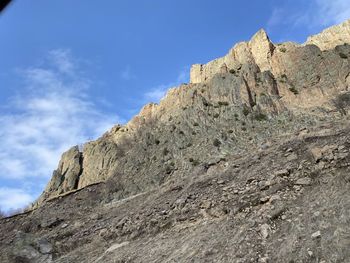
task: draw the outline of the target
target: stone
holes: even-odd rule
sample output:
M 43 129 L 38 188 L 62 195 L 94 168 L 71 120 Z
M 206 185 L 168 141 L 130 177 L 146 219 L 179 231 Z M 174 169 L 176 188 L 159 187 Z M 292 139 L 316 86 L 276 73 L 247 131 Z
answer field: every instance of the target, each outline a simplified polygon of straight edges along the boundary
M 307 177 L 302 178 L 298 179 L 295 183 L 297 185 L 310 185 L 311 183 L 311 179 Z
M 271 229 L 269 225 L 268 224 L 264 224 L 260 226 L 260 232 L 263 238 L 266 239 L 269 237 L 269 233 Z
M 317 231 L 315 232 L 310 236 L 314 239 L 316 239 L 321 237 L 321 232 L 319 231 Z
M 52 253 L 53 249 L 52 245 L 44 238 L 40 239 L 37 242 L 38 247 L 41 254 L 48 254 Z
M 283 177 L 284 176 L 288 176 L 289 175 L 289 171 L 286 169 L 281 169 L 283 170 L 279 170 L 275 172 L 275 176 Z
M 314 148 L 313 149 L 312 147 L 311 152 L 314 158 L 315 162 L 319 161 L 322 158 L 323 154 L 322 148 L 316 147 Z

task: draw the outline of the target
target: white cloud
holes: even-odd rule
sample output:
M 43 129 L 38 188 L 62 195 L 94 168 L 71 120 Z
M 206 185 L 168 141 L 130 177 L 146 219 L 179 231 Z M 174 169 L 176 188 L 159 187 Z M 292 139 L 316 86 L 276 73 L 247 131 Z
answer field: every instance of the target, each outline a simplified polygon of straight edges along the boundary
M 50 57 L 52 62 L 56 65 L 57 69 L 63 73 L 69 74 L 73 73 L 73 72 L 75 69 L 73 58 L 71 54 L 71 51 L 66 49 L 57 49 L 49 52 Z
M 275 8 L 274 10 L 273 8 L 272 14 L 271 14 L 267 23 L 267 29 L 268 29 L 277 25 L 283 20 L 284 12 L 285 11 L 281 8 Z
M 0 206 L 2 210 L 6 212 L 11 212 L 9 211 L 24 208 L 30 204 L 33 201 L 34 197 L 27 193 L 22 189 L 14 188 L 0 187 Z
M 269 32 L 276 26 L 283 26 L 287 32 L 286 28 L 305 27 L 311 30 L 323 28 L 329 26 L 340 23 L 350 18 L 350 4 L 349 0 L 313 0 L 306 2 L 302 2 L 303 6 L 304 5 L 302 10 L 298 9 L 298 10 L 293 9 L 290 5 L 284 5 L 281 1 L 281 5 L 274 8 L 267 22 L 266 26 Z
M 28 201 L 30 195 L 27 187 L 24 191 L 21 187 L 28 184 L 34 186 L 31 182 L 37 181 L 42 184 L 49 180 L 53 171 L 57 166 L 61 154 L 72 146 L 96 138 L 115 124 L 122 121 L 116 116 L 102 112 L 87 92 L 91 84 L 91 80 L 85 79 L 78 73 L 78 65 L 61 50 L 49 52 L 49 59 L 50 63 L 41 68 L 31 68 L 19 71 L 20 76 L 25 80 L 26 85 L 20 94 L 13 98 L 10 103 L 0 110 L 0 181 L 5 182 L 9 181 L 18 183 L 19 187 L 16 191 L 19 201 L 21 196 L 24 201 Z M 2 188 L 0 195 L 0 205 L 2 209 L 16 208 L 20 202 L 8 197 L 3 193 L 12 192 L 7 188 Z M 38 189 L 29 189 L 29 191 L 38 192 Z
M 145 99 L 148 103 L 150 101 L 158 103 L 166 94 L 168 90 L 172 87 L 188 82 L 188 74 L 189 70 L 188 67 L 184 67 L 179 73 L 175 81 L 167 84 L 162 84 L 157 86 L 153 88 L 149 91 L 144 94 Z
M 338 23 L 340 23 L 350 18 L 350 1 L 348 0 L 316 0 L 316 3 L 319 8 L 318 14 L 315 14 L 315 20 L 320 22 L 322 25 L 327 26 L 331 24 Z

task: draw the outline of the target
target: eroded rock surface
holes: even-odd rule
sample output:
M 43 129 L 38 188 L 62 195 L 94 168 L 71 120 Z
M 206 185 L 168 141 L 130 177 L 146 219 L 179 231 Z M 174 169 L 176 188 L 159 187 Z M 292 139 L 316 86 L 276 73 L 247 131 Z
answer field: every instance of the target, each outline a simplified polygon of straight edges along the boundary
M 173 176 L 180 176 L 185 172 L 193 169 L 193 163 L 211 162 L 212 154 L 223 156 L 231 152 L 240 153 L 258 148 L 268 138 L 286 132 L 292 132 L 302 126 L 311 126 L 325 118 L 337 118 L 341 115 L 346 115 L 348 110 L 350 58 L 350 46 L 346 43 L 348 36 L 349 20 L 341 25 L 333 27 L 314 37 L 318 39 L 316 45 L 300 45 L 289 43 L 274 45 L 263 30 L 256 33 L 250 41 L 237 44 L 225 57 L 217 59 L 205 65 L 194 65 L 191 71 L 191 83 L 171 89 L 159 105 L 152 103 L 147 105 L 125 126 L 118 125 L 99 139 L 85 144 L 80 154 L 76 148 L 71 154 L 76 155 L 72 164 L 67 161 L 61 162 L 49 185 L 37 203 L 57 195 L 114 177 L 118 177 L 121 197 L 147 190 L 159 185 Z M 324 48 L 319 44 L 323 41 L 330 43 L 330 36 L 334 36 L 335 43 L 340 44 L 333 48 Z M 73 167 L 65 174 L 64 164 Z M 216 139 L 221 146 L 213 145 Z

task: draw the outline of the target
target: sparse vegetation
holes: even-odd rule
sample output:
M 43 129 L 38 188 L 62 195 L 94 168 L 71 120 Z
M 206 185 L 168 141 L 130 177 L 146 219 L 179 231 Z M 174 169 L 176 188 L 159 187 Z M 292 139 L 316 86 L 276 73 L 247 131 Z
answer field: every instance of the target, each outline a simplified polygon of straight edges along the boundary
M 258 121 L 264 121 L 268 119 L 267 117 L 268 116 L 262 113 L 258 113 L 254 115 L 254 119 Z
M 284 47 L 282 47 L 278 50 L 280 50 L 280 52 L 284 53 L 288 50 Z
M 221 145 L 221 141 L 218 139 L 216 138 L 213 140 L 213 144 L 215 147 L 219 147 Z
M 196 122 L 192 125 L 194 126 L 198 126 L 200 125 Z
M 350 106 L 350 93 L 348 92 L 349 93 L 344 93 L 337 96 L 337 97 L 333 102 L 338 111 L 343 115 L 346 115 L 347 113 L 345 108 L 349 106 Z
M 215 113 L 213 117 L 216 118 L 220 117 L 219 116 L 219 113 Z
M 249 109 L 245 107 L 244 107 L 242 111 L 243 115 L 246 116 L 250 113 Z
M 282 83 L 286 83 L 288 79 L 287 75 L 286 74 L 282 74 L 279 79 L 280 82 Z
M 219 101 L 218 104 L 220 106 L 228 106 L 229 104 L 229 102 L 225 101 Z
M 339 55 L 342 59 L 346 59 L 349 57 L 347 55 L 343 53 L 339 53 Z
M 189 158 L 189 162 L 191 162 L 193 166 L 195 166 L 199 165 L 199 161 L 195 159 L 191 158 Z
M 290 91 L 296 95 L 299 94 L 298 90 L 293 86 L 292 85 L 289 89 Z

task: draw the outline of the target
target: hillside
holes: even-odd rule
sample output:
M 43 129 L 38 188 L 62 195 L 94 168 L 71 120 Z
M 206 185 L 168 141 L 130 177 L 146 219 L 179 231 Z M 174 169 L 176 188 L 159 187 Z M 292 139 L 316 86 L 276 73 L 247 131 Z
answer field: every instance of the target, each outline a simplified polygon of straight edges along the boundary
M 249 41 L 236 44 L 225 56 L 204 64 L 192 65 L 190 82 L 169 90 L 159 104 L 148 104 L 126 126 L 117 125 L 96 141 L 87 142 L 81 149 L 76 145 L 63 154 L 60 162 L 44 192 L 28 212 L 1 221 L 0 262 L 269 262 L 350 262 L 350 179 L 349 175 L 350 155 L 349 115 L 350 103 L 350 20 L 310 37 L 304 45 L 290 42 L 273 44 L 263 29 Z

